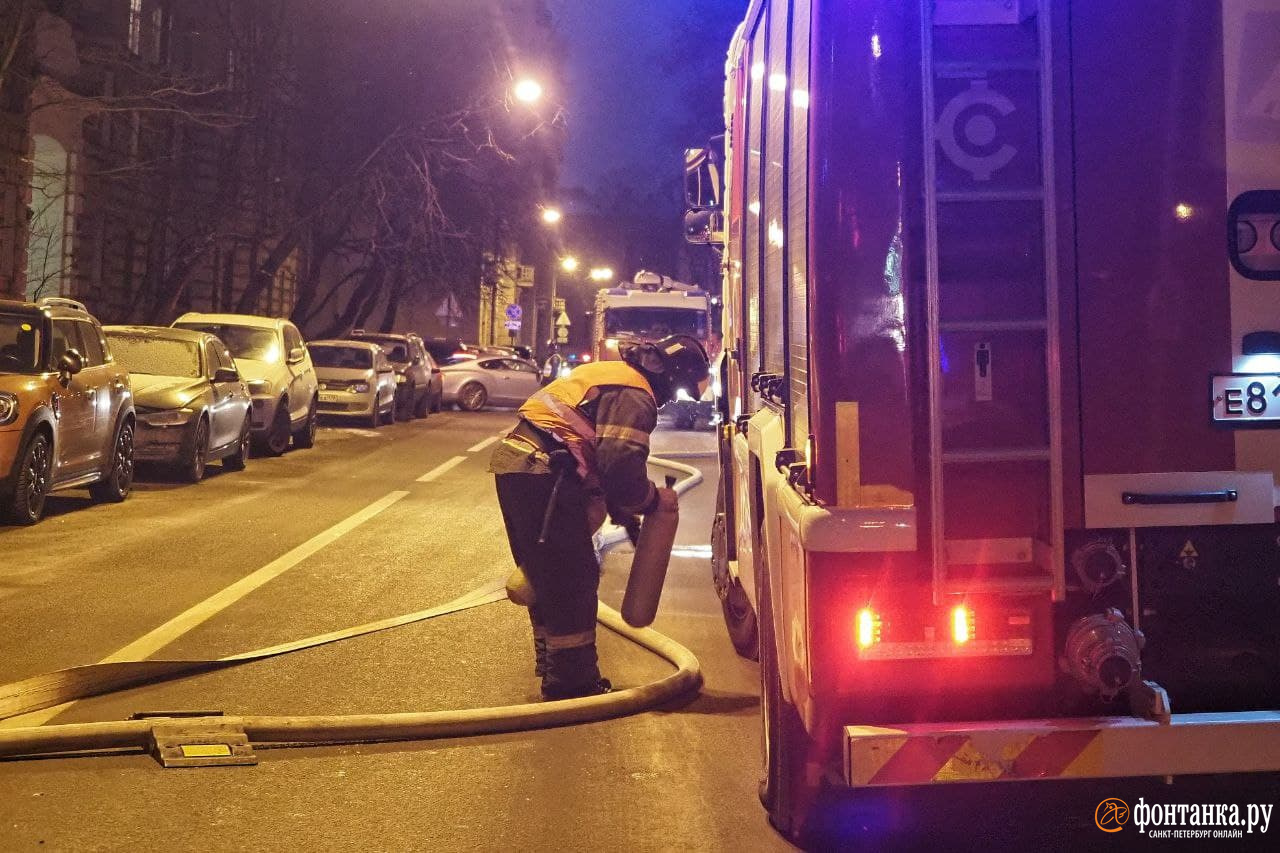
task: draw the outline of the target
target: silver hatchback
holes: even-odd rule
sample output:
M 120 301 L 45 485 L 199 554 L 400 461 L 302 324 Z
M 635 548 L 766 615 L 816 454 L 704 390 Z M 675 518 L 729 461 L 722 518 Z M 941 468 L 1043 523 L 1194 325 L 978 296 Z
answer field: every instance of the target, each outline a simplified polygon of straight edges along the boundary
M 318 410 L 321 415 L 361 418 L 372 428 L 395 420 L 396 370 L 381 347 L 373 343 L 344 340 L 325 340 L 309 342 L 308 347 L 316 371 L 320 389 Z

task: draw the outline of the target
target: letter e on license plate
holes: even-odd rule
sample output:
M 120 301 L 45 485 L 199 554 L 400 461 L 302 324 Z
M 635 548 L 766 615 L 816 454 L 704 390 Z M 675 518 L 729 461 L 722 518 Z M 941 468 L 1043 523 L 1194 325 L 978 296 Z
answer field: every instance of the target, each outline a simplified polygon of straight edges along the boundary
M 1280 374 L 1227 374 L 1212 376 L 1211 381 L 1212 420 L 1216 425 L 1243 428 L 1253 427 L 1266 428 L 1280 428 Z

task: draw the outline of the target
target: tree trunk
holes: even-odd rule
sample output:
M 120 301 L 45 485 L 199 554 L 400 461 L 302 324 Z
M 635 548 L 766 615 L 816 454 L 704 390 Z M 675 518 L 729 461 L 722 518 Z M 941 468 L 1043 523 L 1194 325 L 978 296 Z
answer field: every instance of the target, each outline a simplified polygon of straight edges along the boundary
M 363 313 L 366 317 L 381 294 L 386 278 L 386 268 L 381 258 L 375 257 L 374 261 L 365 275 L 352 292 L 343 311 L 321 333 L 322 338 L 338 337 L 350 333 Z
M 237 305 L 237 312 L 245 314 L 253 313 L 262 295 L 267 292 L 280 268 L 300 243 L 302 229 L 296 225 L 280 239 L 261 264 L 254 264 L 250 280 Z

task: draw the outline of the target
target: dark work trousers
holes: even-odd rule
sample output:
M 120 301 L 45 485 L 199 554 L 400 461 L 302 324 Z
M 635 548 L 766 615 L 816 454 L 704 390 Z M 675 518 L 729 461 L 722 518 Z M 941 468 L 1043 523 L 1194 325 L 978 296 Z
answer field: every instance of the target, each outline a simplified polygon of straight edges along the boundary
M 512 473 L 496 475 L 497 493 L 513 557 L 524 572 L 533 589 L 537 603 L 529 610 L 536 638 L 539 631 L 545 635 L 546 655 L 542 689 L 548 698 L 592 691 L 600 679 L 595 641 L 595 634 L 600 570 L 587 520 L 587 497 L 576 474 L 567 472 L 560 487 L 545 543 L 538 544 L 545 513 L 557 475 Z

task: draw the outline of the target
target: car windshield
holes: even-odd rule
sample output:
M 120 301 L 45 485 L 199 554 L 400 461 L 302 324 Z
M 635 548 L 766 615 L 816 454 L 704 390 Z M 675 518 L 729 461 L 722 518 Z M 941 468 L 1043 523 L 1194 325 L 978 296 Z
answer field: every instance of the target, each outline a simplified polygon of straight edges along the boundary
M 371 350 L 361 347 L 347 347 L 328 345 L 312 345 L 308 347 L 314 365 L 319 368 L 360 369 L 365 370 L 373 367 L 373 354 Z
M 365 336 L 360 339 L 378 344 L 393 363 L 400 365 L 408 364 L 411 360 L 410 350 L 408 345 L 404 340 L 380 338 L 369 336 Z
M 201 376 L 199 348 L 195 342 L 142 335 L 108 333 L 107 337 L 114 357 L 130 374 L 137 374 L 197 378 Z
M 708 333 L 707 315 L 705 311 L 679 308 L 642 307 L 605 309 L 605 331 L 608 336 L 634 335 L 649 340 L 657 340 L 673 334 L 686 334 L 703 341 Z
M 236 358 L 269 362 L 278 362 L 281 358 L 281 353 L 276 341 L 276 335 L 272 330 L 229 324 L 211 324 L 185 323 L 178 327 L 208 332 L 215 335 L 223 341 L 232 355 Z
M 39 325 L 34 318 L 16 315 L 0 314 L 0 373 L 39 373 L 41 368 L 40 359 L 41 338 Z

